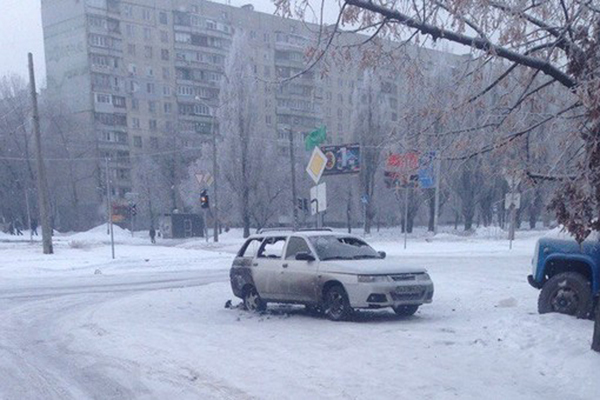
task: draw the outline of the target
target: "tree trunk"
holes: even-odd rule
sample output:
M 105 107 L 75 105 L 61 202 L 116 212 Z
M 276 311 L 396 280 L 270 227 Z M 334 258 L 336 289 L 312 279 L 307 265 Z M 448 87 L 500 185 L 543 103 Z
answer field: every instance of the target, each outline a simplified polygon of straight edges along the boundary
M 471 230 L 473 225 L 473 221 L 474 215 L 471 213 L 465 213 L 464 218 L 465 218 L 464 223 L 464 230 L 467 231 Z
M 352 233 L 352 208 L 351 206 L 352 198 L 350 190 L 348 196 L 346 213 L 347 219 L 347 227 L 348 233 Z
M 432 233 L 435 229 L 434 223 L 435 221 L 435 189 L 432 191 L 432 195 L 428 198 L 429 213 L 428 226 L 428 231 Z

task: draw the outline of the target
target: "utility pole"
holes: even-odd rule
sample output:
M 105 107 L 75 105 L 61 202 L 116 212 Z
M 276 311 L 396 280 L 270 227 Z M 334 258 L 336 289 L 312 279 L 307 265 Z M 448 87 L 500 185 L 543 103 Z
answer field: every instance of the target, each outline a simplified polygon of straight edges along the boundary
M 40 121 L 37 97 L 34 68 L 33 57 L 32 53 L 28 53 L 30 84 L 31 95 L 33 110 L 33 126 L 34 130 L 37 172 L 38 199 L 42 231 L 43 254 L 53 254 L 52 229 L 50 222 L 49 209 L 46 174 L 42 153 L 40 125 Z
M 296 204 L 297 195 L 296 188 L 296 179 L 294 143 L 293 131 L 290 126 L 289 133 L 290 154 L 291 172 L 292 199 L 293 221 L 293 227 L 295 231 L 298 227 L 298 212 Z M 317 212 L 317 220 L 318 218 L 318 210 Z
M 114 233 L 113 226 L 112 199 L 112 196 L 110 183 L 109 166 L 109 159 L 108 156 L 105 160 L 106 187 L 107 191 L 106 197 L 108 206 L 108 225 L 110 230 L 112 259 L 115 259 Z
M 441 165 L 441 155 L 439 151 L 436 152 L 435 167 L 435 187 L 434 210 L 434 234 L 438 234 L 438 227 L 439 209 L 440 197 Z
M 218 171 L 217 148 L 217 143 L 216 116 L 213 110 L 212 127 L 213 132 L 212 139 L 212 150 L 213 172 L 213 183 L 214 187 L 213 200 L 213 213 L 214 225 L 213 240 L 215 243 L 219 241 L 219 229 L 218 206 Z
M 408 231 L 408 209 L 409 193 L 409 189 L 408 184 L 405 189 L 404 213 L 404 249 L 408 248 L 407 247 Z

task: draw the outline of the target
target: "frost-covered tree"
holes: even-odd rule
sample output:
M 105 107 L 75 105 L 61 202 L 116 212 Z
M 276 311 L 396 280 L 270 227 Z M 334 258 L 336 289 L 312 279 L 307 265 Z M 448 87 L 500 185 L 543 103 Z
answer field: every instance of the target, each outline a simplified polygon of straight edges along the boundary
M 393 130 L 391 123 L 389 107 L 387 103 L 388 99 L 382 92 L 382 86 L 391 83 L 383 81 L 379 74 L 372 69 L 366 69 L 362 74 L 353 94 L 353 103 L 354 107 L 353 118 L 353 127 L 355 139 L 361 144 L 360 195 L 368 197 L 368 202 L 364 205 L 365 215 L 365 223 L 364 227 L 365 233 L 370 233 L 375 214 L 376 192 L 375 193 L 376 174 L 381 171 L 382 152 L 392 136 Z
M 480 0 L 465 1 L 459 0 L 416 2 L 404 0 L 391 2 L 385 0 L 344 0 L 339 2 L 339 16 L 333 25 L 327 25 L 321 16 L 322 38 L 319 47 L 312 52 L 315 63 L 329 54 L 344 54 L 336 50 L 334 38 L 345 27 L 370 35 L 369 43 L 385 37 L 400 43 L 411 42 L 435 46 L 438 41 L 448 41 L 471 48 L 473 57 L 487 61 L 495 59 L 507 64 L 504 71 L 481 92 L 483 94 L 515 78 L 515 73 L 525 71 L 525 81 L 517 95 L 497 119 L 481 126 L 480 132 L 502 131 L 513 114 L 522 110 L 521 105 L 529 99 L 544 95 L 542 90 L 552 85 L 561 88 L 563 101 L 560 108 L 538 118 L 518 131 L 507 131 L 493 142 L 477 149 L 466 149 L 465 157 L 490 152 L 510 144 L 541 126 L 565 117 L 577 122 L 575 129 L 583 146 L 575 161 L 577 170 L 567 176 L 548 175 L 534 171 L 526 171 L 537 179 L 554 179 L 562 182 L 551 204 L 559 220 L 580 242 L 593 230 L 600 230 L 600 80 L 600 8 L 594 2 L 581 0 L 528 2 L 517 0 L 496 1 Z M 283 15 L 294 15 L 304 18 L 313 14 L 307 11 L 320 7 L 306 0 L 276 0 L 278 12 Z M 378 61 L 385 51 L 385 46 L 380 46 L 369 59 Z
M 252 223 L 264 224 L 275 214 L 271 214 L 274 204 L 282 192 L 278 187 L 284 186 L 281 180 L 281 166 L 277 164 L 276 139 L 275 132 L 262 132 L 258 130 L 259 105 L 255 96 L 259 88 L 257 80 L 252 68 L 253 55 L 246 36 L 243 32 L 238 31 L 234 37 L 226 63 L 220 92 L 219 127 L 222 138 L 220 149 L 222 173 L 236 199 L 245 237 L 250 236 L 250 227 Z M 265 211 L 262 207 L 272 208 Z

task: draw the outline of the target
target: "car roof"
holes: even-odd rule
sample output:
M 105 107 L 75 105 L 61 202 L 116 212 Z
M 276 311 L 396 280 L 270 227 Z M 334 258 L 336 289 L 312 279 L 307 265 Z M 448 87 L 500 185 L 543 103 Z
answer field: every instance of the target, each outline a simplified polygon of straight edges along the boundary
M 321 230 L 303 230 L 299 231 L 289 230 L 283 230 L 281 231 L 273 231 L 261 233 L 254 234 L 249 237 L 249 239 L 253 239 L 269 237 L 279 237 L 296 236 L 305 237 L 326 236 L 330 236 L 351 237 L 358 238 L 360 237 L 351 234 L 340 232 L 329 231 Z

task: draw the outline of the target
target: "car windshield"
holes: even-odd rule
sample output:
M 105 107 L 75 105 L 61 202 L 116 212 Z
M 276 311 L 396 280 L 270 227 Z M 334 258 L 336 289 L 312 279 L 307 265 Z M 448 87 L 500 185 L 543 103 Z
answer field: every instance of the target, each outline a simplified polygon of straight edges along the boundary
M 345 260 L 360 259 L 381 258 L 381 256 L 371 247 L 365 242 L 359 239 L 353 237 L 331 236 L 315 236 L 309 238 L 317 253 L 321 261 L 334 260 Z

